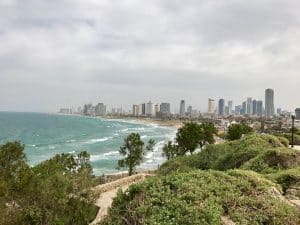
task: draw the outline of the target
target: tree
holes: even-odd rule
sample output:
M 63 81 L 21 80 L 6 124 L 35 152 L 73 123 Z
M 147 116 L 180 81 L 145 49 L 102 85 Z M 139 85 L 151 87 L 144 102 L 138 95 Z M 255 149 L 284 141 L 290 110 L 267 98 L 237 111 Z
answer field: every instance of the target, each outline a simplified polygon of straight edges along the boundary
M 215 143 L 214 134 L 215 134 L 217 133 L 217 129 L 215 127 L 212 123 L 203 123 L 200 125 L 201 129 L 201 133 L 199 143 L 201 149 L 207 144 L 213 144 Z
M 241 138 L 243 134 L 253 133 L 251 132 L 253 132 L 253 128 L 252 128 L 246 124 L 233 124 L 229 126 L 227 135 L 227 139 L 230 140 L 237 140 Z
M 187 122 L 184 126 L 179 129 L 176 135 L 176 140 L 178 147 L 179 151 L 178 152 L 179 155 L 184 155 L 188 152 L 192 153 L 191 154 L 195 151 L 197 147 L 203 148 L 206 144 L 212 144 L 215 142 L 214 137 L 214 133 L 215 135 L 217 131 L 216 129 L 212 123 L 204 123 L 200 125 L 196 123 L 192 122 L 188 123 Z
M 164 156 L 169 160 L 173 159 L 179 155 L 178 148 L 178 146 L 177 145 L 172 143 L 172 141 L 169 141 L 168 144 L 165 144 L 162 150 L 163 150 L 163 156 Z
M 7 225 L 38 225 L 42 224 L 47 225 L 51 224 L 80 225 L 89 224 L 96 214 L 98 209 L 94 205 L 96 196 L 91 190 L 93 182 L 92 170 L 89 159 L 89 154 L 86 152 L 79 153 L 78 155 L 68 154 L 57 155 L 52 158 L 32 167 L 27 164 L 24 152 L 24 146 L 17 142 L 9 142 L 0 146 L 0 224 Z
M 185 123 L 183 127 L 179 128 L 177 133 L 176 136 L 176 141 L 179 151 L 179 155 L 184 155 L 188 152 L 192 153 L 191 154 L 195 151 L 199 144 L 199 142 L 201 138 L 201 134 L 202 132 L 201 127 L 199 124 L 192 122 L 188 122 L 190 123 Z
M 141 139 L 139 134 L 137 133 L 132 133 L 124 139 L 124 143 L 120 148 L 119 153 L 124 156 L 125 156 L 125 158 L 118 161 L 118 166 L 121 167 L 128 167 L 128 173 L 130 177 L 133 173 L 135 169 L 143 160 L 145 153 L 152 150 L 155 144 L 154 140 L 150 139 L 147 146 L 146 145 L 146 149 L 144 149 L 144 143 Z

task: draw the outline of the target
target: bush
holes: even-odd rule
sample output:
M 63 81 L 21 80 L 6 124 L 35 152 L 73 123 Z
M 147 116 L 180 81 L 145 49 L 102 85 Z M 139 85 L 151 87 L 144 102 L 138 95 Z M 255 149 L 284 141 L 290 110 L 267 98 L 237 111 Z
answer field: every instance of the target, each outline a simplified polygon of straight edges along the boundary
M 293 168 L 299 166 L 300 166 L 300 152 L 296 150 L 285 148 L 278 148 L 274 149 L 269 149 L 261 153 L 256 157 L 250 160 L 243 165 L 242 168 L 252 170 L 261 173 L 270 173 L 275 172 L 279 170 Z
M 247 124 L 243 124 L 244 123 L 240 124 L 233 124 L 229 126 L 226 138 L 229 140 L 237 140 L 241 138 L 243 134 L 248 134 L 253 132 L 253 128 L 249 127 Z
M 17 142 L 10 142 L 0 146 L 0 224 L 7 225 L 26 225 L 53 224 L 58 225 L 62 224 L 67 225 L 81 225 L 88 224 L 94 218 L 98 209 L 94 204 L 95 197 L 91 191 L 92 185 L 92 170 L 89 161 L 89 155 L 85 152 L 79 153 L 78 155 L 66 154 L 57 155 L 50 159 L 32 167 L 27 164 L 24 152 L 24 146 Z
M 239 140 L 229 142 L 224 144 L 214 145 L 209 145 L 203 150 L 199 153 L 192 156 L 187 156 L 176 159 L 166 163 L 161 166 L 158 172 L 161 174 L 167 174 L 173 171 L 181 171 L 183 167 L 198 169 L 204 169 L 226 170 L 235 168 L 239 168 L 245 163 L 258 155 L 266 150 L 279 147 L 283 147 L 279 140 L 274 136 L 268 135 L 262 135 L 252 134 L 245 137 Z
M 267 175 L 266 177 L 276 183 L 280 184 L 284 192 L 286 192 L 287 189 L 300 186 L 300 167 L 296 167 L 296 168 L 289 169 L 287 170 L 281 171 L 275 172 L 277 173 Z M 300 198 L 300 195 L 296 197 Z
M 279 135 L 278 139 L 281 143 L 283 146 L 288 147 L 289 147 L 289 140 L 287 138 L 280 136 Z
M 296 134 L 294 134 L 294 145 L 300 145 L 300 135 Z M 291 144 L 292 140 L 292 134 L 290 133 L 285 133 L 284 136 L 286 138 L 289 140 L 289 144 Z
M 120 191 L 115 199 L 109 212 L 109 217 L 102 221 L 101 225 L 126 225 L 124 224 L 147 225 L 159 224 L 168 225 L 208 225 L 212 224 L 221 225 L 221 216 L 227 216 L 237 224 L 250 225 L 269 225 L 273 224 L 290 225 L 296 225 L 300 223 L 300 213 L 294 208 L 283 201 L 277 196 L 270 191 L 276 189 L 276 185 L 253 172 L 238 170 L 231 170 L 227 172 L 210 171 L 201 171 L 199 170 L 186 173 L 174 173 L 168 176 L 151 178 L 143 183 L 133 185 L 125 192 Z

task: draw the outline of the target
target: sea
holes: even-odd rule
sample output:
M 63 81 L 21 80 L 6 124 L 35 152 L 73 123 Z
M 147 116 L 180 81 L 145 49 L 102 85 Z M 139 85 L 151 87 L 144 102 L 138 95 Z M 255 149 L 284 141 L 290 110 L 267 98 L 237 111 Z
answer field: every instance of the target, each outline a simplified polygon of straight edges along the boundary
M 176 132 L 174 128 L 168 127 L 164 127 L 153 124 L 145 124 L 135 120 L 110 119 L 80 116 L 54 114 L 34 113 L 4 112 L 0 112 L 0 144 L 4 144 L 8 141 L 19 141 L 25 145 L 25 151 L 27 159 L 29 165 L 33 166 L 52 157 L 57 154 L 66 153 L 76 154 L 82 151 L 87 151 L 90 155 L 91 162 L 95 175 L 112 174 L 125 171 L 127 169 L 117 170 L 117 161 L 123 157 L 119 153 L 120 146 L 123 144 L 125 138 L 132 132 L 140 134 L 142 140 L 147 143 L 149 139 L 154 139 L 156 144 L 153 151 L 148 152 L 145 156 L 144 162 L 136 169 L 141 170 L 155 169 L 165 161 L 162 155 L 162 148 L 167 141 L 174 139 Z

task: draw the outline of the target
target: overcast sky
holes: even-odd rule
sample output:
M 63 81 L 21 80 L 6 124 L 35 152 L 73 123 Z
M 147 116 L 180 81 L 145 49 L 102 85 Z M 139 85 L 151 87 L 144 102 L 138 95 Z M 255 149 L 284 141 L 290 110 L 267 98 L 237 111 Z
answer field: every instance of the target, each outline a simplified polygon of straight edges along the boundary
M 269 87 L 275 90 L 275 105 L 291 110 L 300 105 L 300 0 L 108 0 L 0 0 L 0 110 L 25 111 L 54 111 L 63 106 L 78 106 L 88 102 L 103 102 L 109 105 L 128 107 L 134 103 L 140 103 L 151 100 L 155 102 L 171 102 L 174 108 L 178 108 L 180 99 L 185 99 L 187 103 L 203 111 L 207 110 L 207 98 L 233 99 L 235 105 L 247 97 L 251 97 L 264 100 L 264 90 Z

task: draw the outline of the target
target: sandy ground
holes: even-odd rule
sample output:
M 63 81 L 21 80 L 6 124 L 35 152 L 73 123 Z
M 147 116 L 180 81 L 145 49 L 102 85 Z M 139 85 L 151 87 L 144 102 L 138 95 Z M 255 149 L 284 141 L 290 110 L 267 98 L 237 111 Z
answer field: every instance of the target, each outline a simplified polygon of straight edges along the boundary
M 296 150 L 300 150 L 300 145 L 295 145 L 294 148 Z
M 146 177 L 153 176 L 153 175 L 141 173 L 142 174 L 138 174 L 128 177 L 122 178 L 118 180 L 95 187 L 94 191 L 96 191 L 100 193 L 100 197 L 97 199 L 96 204 L 100 208 L 97 215 L 95 219 L 90 225 L 94 225 L 98 223 L 108 214 L 108 210 L 110 207 L 115 196 L 116 196 L 117 192 L 119 189 L 126 190 L 131 184 L 140 182 L 146 179 Z
M 102 193 L 100 197 L 96 202 L 96 205 L 100 208 L 98 212 L 97 216 L 93 222 L 92 221 L 91 225 L 94 225 L 101 221 L 108 213 L 108 209 L 109 209 L 112 203 L 114 197 L 115 197 L 118 190 L 121 189 L 124 191 L 130 186 L 128 185 L 121 186 L 123 187 L 113 189 L 109 191 Z

